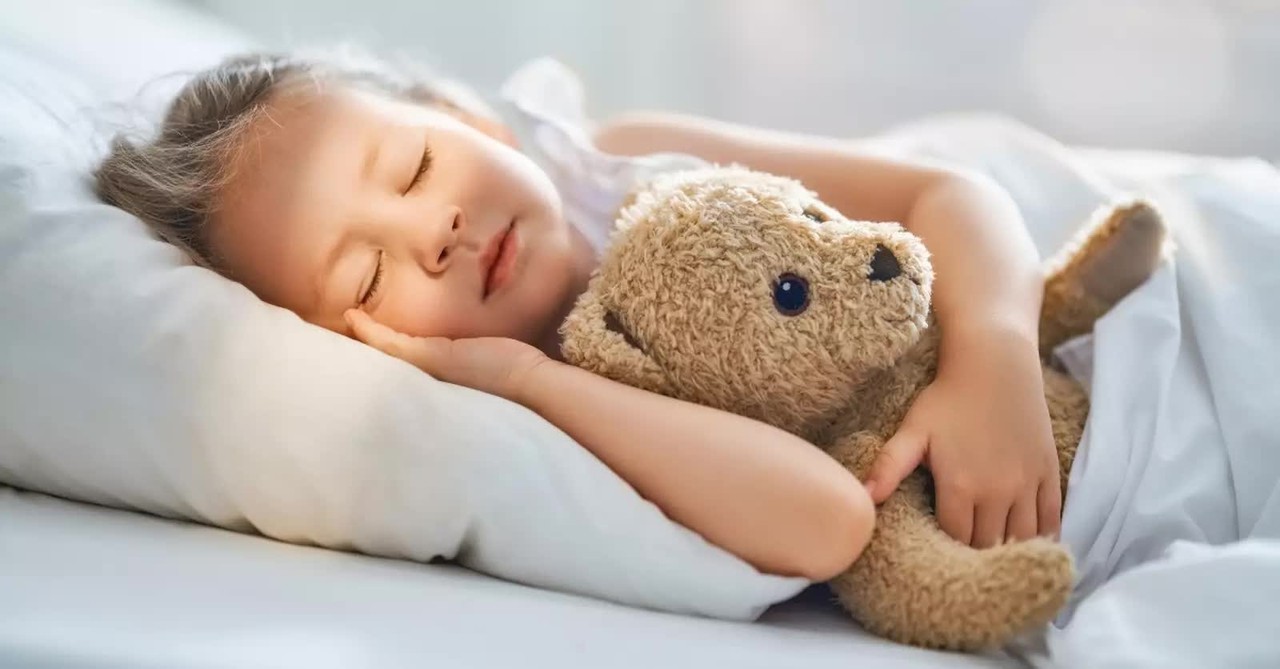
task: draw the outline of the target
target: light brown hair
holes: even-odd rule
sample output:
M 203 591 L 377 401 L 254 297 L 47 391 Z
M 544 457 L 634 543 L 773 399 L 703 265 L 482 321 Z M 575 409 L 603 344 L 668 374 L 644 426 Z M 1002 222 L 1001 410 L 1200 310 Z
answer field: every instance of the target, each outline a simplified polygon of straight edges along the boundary
M 229 167 L 247 128 L 261 116 L 274 95 L 294 85 L 335 83 L 365 88 L 400 99 L 453 108 L 479 117 L 492 117 L 492 112 L 466 87 L 423 71 L 420 65 L 391 63 L 346 46 L 315 54 L 255 52 L 231 56 L 210 68 L 196 73 L 180 90 L 169 105 L 153 137 L 143 139 L 126 132 L 115 135 L 105 158 L 93 174 L 97 197 L 142 219 L 159 237 L 185 251 L 195 264 L 227 274 L 209 240 L 208 222 L 217 205 L 219 193 L 232 176 Z

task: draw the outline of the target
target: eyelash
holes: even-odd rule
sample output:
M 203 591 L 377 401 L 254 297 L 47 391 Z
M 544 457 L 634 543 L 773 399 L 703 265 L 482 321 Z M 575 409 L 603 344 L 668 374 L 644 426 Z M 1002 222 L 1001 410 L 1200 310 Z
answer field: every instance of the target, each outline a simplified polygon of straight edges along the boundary
M 417 171 L 411 181 L 409 185 L 405 190 L 405 194 L 409 193 L 417 185 L 430 169 L 432 161 L 432 153 L 429 146 L 424 146 L 424 151 Z
M 384 253 L 380 251 L 378 257 L 374 277 L 368 289 L 358 302 L 359 306 L 363 306 L 375 297 L 380 286 L 384 269 Z M 409 185 L 405 190 L 406 195 L 417 185 L 430 169 L 432 161 L 432 154 L 429 146 L 424 146 L 424 151 L 418 168 Z
M 369 302 L 376 294 L 380 286 L 384 269 L 384 253 L 380 251 L 379 253 L 374 276 L 366 293 L 362 296 L 358 302 L 359 306 L 363 306 Z

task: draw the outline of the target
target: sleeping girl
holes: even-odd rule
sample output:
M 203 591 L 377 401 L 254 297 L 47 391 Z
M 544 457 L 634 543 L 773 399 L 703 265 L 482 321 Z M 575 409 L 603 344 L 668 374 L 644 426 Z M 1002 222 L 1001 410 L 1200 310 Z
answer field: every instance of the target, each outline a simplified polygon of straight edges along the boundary
M 1042 290 L 1038 257 L 1011 197 L 990 181 L 949 167 L 881 157 L 851 142 L 760 129 L 670 113 L 633 113 L 597 124 L 585 118 L 578 79 L 555 60 L 536 60 L 517 71 L 504 86 L 498 109 L 458 83 L 370 58 L 338 54 L 251 53 L 232 57 L 194 76 L 173 100 L 154 138 L 117 137 L 94 178 L 101 199 L 136 215 L 199 264 L 247 286 L 264 301 L 410 362 L 438 379 L 488 392 L 525 405 L 570 435 L 670 517 L 765 572 L 826 581 L 854 562 L 872 534 L 875 507 L 919 464 L 929 466 L 937 482 L 938 519 L 949 535 L 978 547 L 1058 532 L 1061 506 L 1058 466 L 1044 398 L 1036 332 Z M 944 334 L 937 378 L 919 397 L 867 480 L 859 482 L 839 464 L 797 437 L 753 420 L 618 384 L 566 364 L 559 357 L 558 327 L 588 282 L 623 197 L 632 186 L 656 173 L 711 163 L 732 163 L 796 178 L 850 218 L 898 221 L 925 241 L 940 277 L 933 304 Z

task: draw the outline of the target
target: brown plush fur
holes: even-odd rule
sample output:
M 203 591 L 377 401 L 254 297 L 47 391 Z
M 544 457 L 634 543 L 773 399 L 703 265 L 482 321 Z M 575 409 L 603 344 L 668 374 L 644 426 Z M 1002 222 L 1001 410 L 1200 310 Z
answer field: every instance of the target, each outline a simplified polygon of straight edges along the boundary
M 624 383 L 745 415 L 783 428 L 818 444 L 862 479 L 920 391 L 935 377 L 939 331 L 929 315 L 933 273 L 923 243 L 898 225 L 846 220 L 795 181 L 736 168 L 715 168 L 663 176 L 636 192 L 621 212 L 616 235 L 588 289 L 562 328 L 567 360 Z M 951 539 L 936 524 L 929 474 L 923 469 L 912 474 L 879 510 L 873 539 L 856 563 L 830 583 L 840 600 L 866 628 L 897 641 L 935 648 L 978 649 L 1002 644 L 1022 629 L 1048 621 L 1065 601 L 1074 579 L 1071 557 L 1062 545 L 1043 538 L 978 550 Z M 1154 271 L 1163 239 L 1163 225 L 1149 204 L 1137 202 L 1104 208 L 1050 267 L 1041 325 L 1043 350 L 1091 329 L 1095 320 Z M 1046 366 L 1044 383 L 1065 484 L 1089 408 L 1084 392 L 1071 378 Z M 779 278 L 788 273 L 808 281 L 808 304 L 801 313 L 786 316 L 773 301 Z M 890 278 L 871 272 L 877 252 L 893 254 L 901 273 Z

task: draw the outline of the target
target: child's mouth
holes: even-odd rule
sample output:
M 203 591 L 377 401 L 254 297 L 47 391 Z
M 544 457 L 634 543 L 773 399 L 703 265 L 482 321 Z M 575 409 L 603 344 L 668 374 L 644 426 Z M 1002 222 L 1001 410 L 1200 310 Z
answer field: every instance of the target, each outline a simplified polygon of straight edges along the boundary
M 519 250 L 519 238 L 513 222 L 507 226 L 499 243 L 497 254 L 489 268 L 485 279 L 484 292 L 485 300 L 509 281 L 512 275 Z

